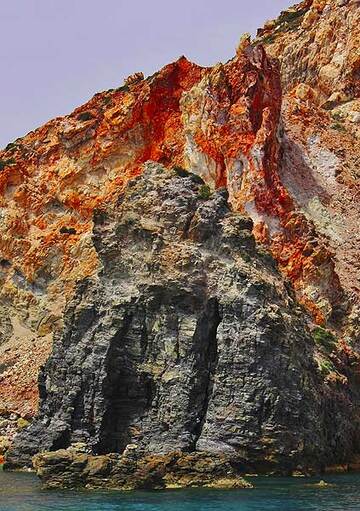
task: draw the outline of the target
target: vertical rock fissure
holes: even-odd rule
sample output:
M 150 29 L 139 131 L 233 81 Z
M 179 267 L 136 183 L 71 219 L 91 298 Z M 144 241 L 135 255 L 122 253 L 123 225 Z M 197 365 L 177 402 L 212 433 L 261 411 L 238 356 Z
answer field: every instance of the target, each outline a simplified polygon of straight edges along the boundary
M 124 392 L 127 386 L 127 378 L 132 369 L 131 362 L 126 355 L 124 348 L 124 339 L 130 328 L 134 314 L 128 313 L 123 320 L 123 325 L 111 341 L 109 349 L 106 357 L 105 364 L 107 375 L 103 383 L 103 392 L 105 401 L 103 418 L 99 435 L 99 441 L 94 450 L 98 454 L 104 454 L 110 452 L 121 452 L 126 444 L 124 438 L 130 418 L 124 405 Z M 119 416 L 121 419 L 121 431 L 119 431 Z
M 218 301 L 215 297 L 209 300 L 204 318 L 207 325 L 206 331 L 201 334 L 205 336 L 204 337 L 201 344 L 203 344 L 206 354 L 206 362 L 207 368 L 206 373 L 206 377 L 203 383 L 203 400 L 196 420 L 196 424 L 193 431 L 194 438 L 190 449 L 195 452 L 197 442 L 202 432 L 208 409 L 209 402 L 212 394 L 214 379 L 218 358 L 218 352 L 217 331 L 222 319 L 220 314 Z

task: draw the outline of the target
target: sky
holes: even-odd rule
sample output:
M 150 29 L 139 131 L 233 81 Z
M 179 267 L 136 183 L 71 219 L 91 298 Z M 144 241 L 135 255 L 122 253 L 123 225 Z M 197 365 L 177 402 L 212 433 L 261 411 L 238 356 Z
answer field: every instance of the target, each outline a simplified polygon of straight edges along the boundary
M 163 0 L 0 0 L 0 55 L 1 63 L 0 86 L 0 148 L 55 117 L 69 113 L 100 91 L 118 87 L 129 74 L 139 71 L 149 75 L 182 55 L 199 64 L 204 66 L 227 60 L 233 56 L 240 37 L 245 31 L 255 34 L 258 27 L 262 26 L 265 20 L 277 17 L 280 11 L 292 4 L 290 0 Z

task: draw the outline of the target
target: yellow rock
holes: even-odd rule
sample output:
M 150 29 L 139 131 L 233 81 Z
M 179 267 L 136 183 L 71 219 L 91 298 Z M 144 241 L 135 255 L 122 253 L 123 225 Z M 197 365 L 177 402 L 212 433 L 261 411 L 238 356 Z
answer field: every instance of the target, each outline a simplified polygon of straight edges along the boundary
M 308 28 L 312 25 L 318 20 L 319 16 L 317 10 L 313 9 L 312 9 L 308 11 L 304 17 L 302 24 L 302 28 Z
M 253 488 L 253 485 L 247 481 L 241 478 L 236 478 L 231 477 L 227 478 L 220 478 L 206 485 L 205 486 L 209 488 L 224 489 L 247 488 Z
M 320 69 L 319 76 L 324 80 L 330 81 L 335 80 L 339 77 L 340 73 L 340 71 L 339 67 L 334 64 L 331 63 L 324 66 Z
M 345 465 L 334 465 L 325 467 L 325 473 L 344 473 L 348 472 L 349 468 L 348 464 L 343 464 Z
M 251 42 L 251 36 L 249 33 L 245 33 L 241 36 L 236 52 L 238 56 L 242 54 L 247 47 L 250 46 Z
M 295 90 L 295 94 L 297 98 L 303 101 L 312 101 L 317 98 L 316 97 L 317 95 L 315 91 L 308 85 L 304 83 L 300 83 L 296 88 Z
M 23 418 L 19 418 L 17 421 L 17 424 L 18 428 L 23 429 L 29 426 L 30 424 L 28 420 L 27 422 L 27 420 Z
M 319 487 L 320 488 L 326 488 L 330 486 L 334 486 L 330 484 L 323 480 L 320 481 L 320 482 L 314 485 L 315 486 Z

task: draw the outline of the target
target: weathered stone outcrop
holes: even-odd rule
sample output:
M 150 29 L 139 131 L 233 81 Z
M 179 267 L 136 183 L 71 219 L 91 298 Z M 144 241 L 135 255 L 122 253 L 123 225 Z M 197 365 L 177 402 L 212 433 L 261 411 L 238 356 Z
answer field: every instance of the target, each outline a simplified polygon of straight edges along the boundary
M 283 87 L 287 92 L 300 84 L 305 83 L 314 89 L 323 101 L 336 102 L 348 101 L 360 95 L 359 73 L 360 57 L 359 49 L 360 45 L 360 29 L 359 25 L 360 15 L 360 4 L 358 0 L 305 0 L 282 12 L 278 18 L 268 22 L 258 32 L 259 41 L 265 43 L 270 54 L 279 58 L 281 65 Z
M 290 285 L 281 277 L 271 256 L 258 248 L 252 234 L 252 220 L 229 210 L 226 190 L 220 189 L 211 193 L 198 177 L 182 170 L 168 171 L 162 166 L 150 162 L 142 175 L 129 183 L 124 195 L 120 196 L 115 207 L 95 212 L 93 241 L 101 262 L 101 270 L 91 278 L 81 281 L 67 307 L 62 335 L 57 337 L 52 355 L 39 375 L 41 403 L 38 419 L 18 436 L 8 458 L 9 466 L 28 464 L 32 455 L 39 451 L 63 449 L 81 441 L 96 455 L 132 452 L 136 459 L 179 452 L 225 457 L 239 469 L 282 473 L 340 463 L 358 449 L 359 431 L 357 412 L 352 408 L 359 398 L 350 384 L 324 381 L 321 365 L 328 357 L 316 343 L 307 326 L 309 319 L 296 301 Z M 36 466 L 52 480 L 51 453 L 37 457 Z
M 90 489 L 97 489 L 102 488 L 123 490 L 201 487 L 225 489 L 236 488 L 252 488 L 251 484 L 243 479 L 239 474 L 240 470 L 224 456 L 214 455 L 207 455 L 203 453 L 182 453 L 178 452 L 159 455 L 146 455 L 140 458 L 130 450 L 122 455 L 115 454 L 96 456 L 92 456 L 85 453 L 78 453 L 73 449 L 38 454 L 33 458 L 34 467 L 41 479 L 45 488 L 75 488 L 84 487 Z

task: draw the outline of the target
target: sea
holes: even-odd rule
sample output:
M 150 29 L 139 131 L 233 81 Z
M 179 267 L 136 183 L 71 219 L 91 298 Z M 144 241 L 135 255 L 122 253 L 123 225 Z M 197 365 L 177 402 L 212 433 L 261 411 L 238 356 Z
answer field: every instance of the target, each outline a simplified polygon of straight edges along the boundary
M 254 486 L 254 489 L 228 490 L 188 489 L 182 490 L 134 491 L 129 492 L 113 491 L 103 491 L 43 490 L 37 477 L 31 473 L 16 473 L 0 472 L 0 511 L 145 511 L 360 511 L 360 474 L 347 474 L 323 477 L 329 486 L 318 488 L 319 478 L 288 478 L 258 477 L 250 479 Z

